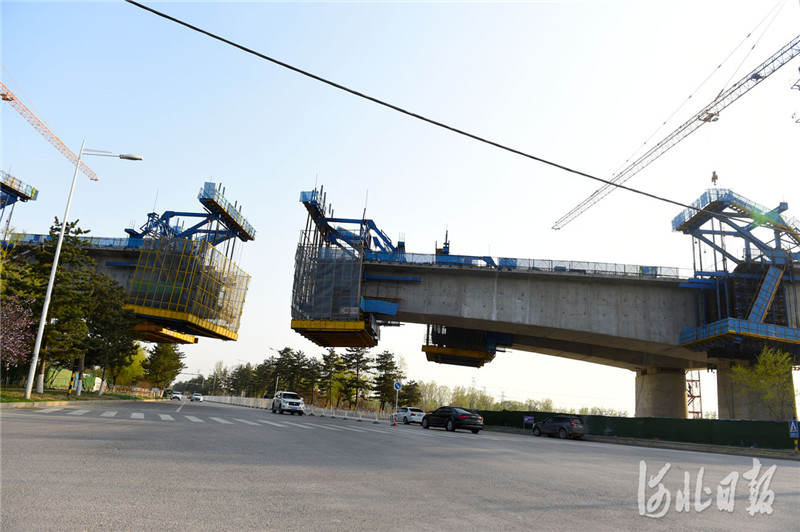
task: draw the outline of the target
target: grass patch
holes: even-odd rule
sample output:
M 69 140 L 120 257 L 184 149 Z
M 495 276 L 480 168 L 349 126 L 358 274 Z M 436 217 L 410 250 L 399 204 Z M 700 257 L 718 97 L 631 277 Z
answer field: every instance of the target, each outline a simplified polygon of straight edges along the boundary
M 13 402 L 32 402 L 55 401 L 64 401 L 68 400 L 77 402 L 82 401 L 123 400 L 138 400 L 142 398 L 134 395 L 118 393 L 105 393 L 99 397 L 96 392 L 82 392 L 81 397 L 76 397 L 74 393 L 70 395 L 68 399 L 66 390 L 45 390 L 44 394 L 31 393 L 31 399 L 25 399 L 25 393 L 24 389 L 0 389 L 0 402 L 4 403 Z

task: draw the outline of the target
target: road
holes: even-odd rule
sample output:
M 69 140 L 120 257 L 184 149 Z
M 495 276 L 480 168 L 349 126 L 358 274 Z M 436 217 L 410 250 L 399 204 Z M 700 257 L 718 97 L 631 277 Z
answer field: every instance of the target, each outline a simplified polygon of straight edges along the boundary
M 67 529 L 88 530 L 503 530 L 543 529 L 638 530 L 642 529 L 765 530 L 796 530 L 800 514 L 800 466 L 797 462 L 760 459 L 761 469 L 753 475 L 754 459 L 747 457 L 553 439 L 485 431 L 478 435 L 408 426 L 306 416 L 277 415 L 261 410 L 214 403 L 154 402 L 97 403 L 57 408 L 0 410 L 2 531 Z M 725 509 L 725 478 L 736 474 L 735 497 Z M 754 499 L 752 503 L 749 476 L 753 476 Z M 669 464 L 662 478 L 654 478 Z

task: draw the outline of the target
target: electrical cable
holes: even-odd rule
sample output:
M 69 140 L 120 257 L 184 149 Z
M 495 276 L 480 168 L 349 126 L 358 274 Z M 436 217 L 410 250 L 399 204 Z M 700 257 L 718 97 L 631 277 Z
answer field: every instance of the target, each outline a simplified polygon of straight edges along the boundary
M 686 204 L 661 196 L 613 182 L 522 151 L 457 128 L 411 111 L 322 77 L 261 53 L 157 10 L 133 0 L 124 0 L 128 3 L 170 21 L 229 45 L 250 54 L 307 77 L 358 97 L 435 126 L 500 149 L 576 175 L 653 199 L 698 212 L 706 212 L 718 216 L 726 216 L 721 213 L 714 213 L 698 207 Z

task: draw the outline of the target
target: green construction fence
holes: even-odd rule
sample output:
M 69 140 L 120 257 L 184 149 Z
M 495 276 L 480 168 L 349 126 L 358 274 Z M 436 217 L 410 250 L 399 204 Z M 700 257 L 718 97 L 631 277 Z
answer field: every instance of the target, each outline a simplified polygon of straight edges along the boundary
M 486 425 L 515 427 L 522 428 L 525 416 L 533 416 L 538 423 L 553 415 L 573 415 L 583 420 L 587 436 L 595 435 L 600 436 L 657 440 L 718 445 L 775 449 L 794 449 L 794 440 L 789 437 L 789 421 L 714 420 L 710 419 L 640 418 L 616 417 L 593 415 L 581 415 L 528 411 L 476 411 L 483 416 Z M 526 424 L 525 429 L 530 430 L 532 425 Z

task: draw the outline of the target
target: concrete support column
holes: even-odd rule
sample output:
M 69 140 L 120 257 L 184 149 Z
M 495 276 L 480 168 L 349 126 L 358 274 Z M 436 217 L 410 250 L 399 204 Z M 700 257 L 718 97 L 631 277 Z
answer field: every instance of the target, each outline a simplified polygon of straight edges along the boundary
M 794 393 L 786 393 L 787 400 L 782 409 L 780 405 L 773 405 L 772 409 L 768 408 L 759 397 L 743 386 L 735 384 L 731 378 L 731 368 L 735 365 L 749 367 L 751 362 L 739 360 L 733 362 L 722 360 L 717 365 L 718 419 L 768 420 L 786 420 L 795 418 Z M 794 387 L 790 371 L 789 378 L 792 391 Z M 780 419 L 779 411 L 784 411 L 784 419 Z
M 636 390 L 635 405 L 635 417 L 650 417 L 687 418 L 688 413 L 687 398 L 687 389 L 685 371 L 681 369 L 663 368 L 648 368 L 638 371 L 635 383 Z

